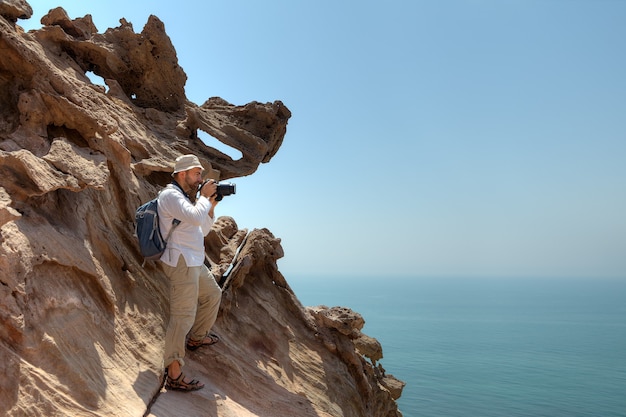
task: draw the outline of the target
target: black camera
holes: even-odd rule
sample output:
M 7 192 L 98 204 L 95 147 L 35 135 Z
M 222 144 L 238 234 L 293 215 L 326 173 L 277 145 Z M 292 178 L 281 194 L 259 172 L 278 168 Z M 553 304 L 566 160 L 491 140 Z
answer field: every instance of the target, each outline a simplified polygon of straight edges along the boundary
M 224 196 L 228 196 L 236 193 L 236 185 L 232 183 L 218 183 L 216 193 L 216 201 L 221 201 Z M 206 184 L 210 180 L 206 180 L 199 186 L 198 191 Z
M 236 193 L 236 185 L 232 183 L 219 183 L 217 184 L 216 199 L 217 201 L 221 201 L 224 196 L 228 196 Z

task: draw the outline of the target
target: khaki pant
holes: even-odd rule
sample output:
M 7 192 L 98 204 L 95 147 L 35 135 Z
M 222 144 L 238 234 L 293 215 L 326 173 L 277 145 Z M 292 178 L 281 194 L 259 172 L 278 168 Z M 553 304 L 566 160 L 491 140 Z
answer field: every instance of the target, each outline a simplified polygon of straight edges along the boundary
M 221 299 L 221 290 L 213 276 L 205 265 L 194 267 L 187 267 L 184 257 L 180 255 L 176 268 L 162 263 L 161 264 L 163 270 L 170 281 L 170 316 L 165 338 L 164 364 L 166 368 L 175 360 L 184 365 L 186 338 L 189 333 L 189 339 L 198 340 L 203 339 L 216 321 Z

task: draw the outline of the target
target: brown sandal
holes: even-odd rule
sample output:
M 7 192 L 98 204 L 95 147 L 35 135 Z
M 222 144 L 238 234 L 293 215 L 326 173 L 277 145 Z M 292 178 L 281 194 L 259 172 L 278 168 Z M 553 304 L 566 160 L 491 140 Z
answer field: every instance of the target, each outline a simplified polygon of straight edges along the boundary
M 187 349 L 193 351 L 201 347 L 205 346 L 209 346 L 218 343 L 220 340 L 219 336 L 213 333 L 208 333 L 205 337 L 200 340 L 196 341 L 189 339 L 186 345 Z M 209 338 L 208 342 L 203 341 L 207 338 Z
M 166 377 L 166 381 L 165 385 L 166 389 L 171 390 L 184 391 L 188 392 L 190 391 L 194 391 L 202 389 L 205 385 L 200 385 L 200 381 L 194 379 L 189 382 L 184 382 L 184 375 L 182 371 L 178 378 L 174 379 L 169 376 Z

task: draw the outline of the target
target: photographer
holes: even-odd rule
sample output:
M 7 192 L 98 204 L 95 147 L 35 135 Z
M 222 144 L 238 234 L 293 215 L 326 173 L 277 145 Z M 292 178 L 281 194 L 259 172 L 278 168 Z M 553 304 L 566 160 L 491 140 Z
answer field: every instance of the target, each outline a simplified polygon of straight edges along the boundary
M 162 268 L 170 282 L 170 316 L 165 338 L 164 364 L 166 368 L 166 388 L 183 391 L 194 391 L 205 387 L 201 382 L 184 377 L 181 369 L 184 365 L 185 348 L 192 350 L 219 342 L 217 335 L 208 332 L 216 321 L 221 299 L 221 291 L 212 274 L 204 264 L 205 257 L 204 238 L 208 233 L 214 221 L 214 209 L 217 204 L 216 195 L 217 183 L 211 180 L 205 183 L 199 191 L 200 196 L 193 204 L 188 195 L 196 193 L 202 181 L 203 168 L 196 155 L 183 155 L 176 159 L 172 182 L 158 196 L 158 206 L 160 227 L 164 236 L 168 235 L 175 219 L 180 221 L 173 231 L 168 241 L 166 249 L 160 259 Z

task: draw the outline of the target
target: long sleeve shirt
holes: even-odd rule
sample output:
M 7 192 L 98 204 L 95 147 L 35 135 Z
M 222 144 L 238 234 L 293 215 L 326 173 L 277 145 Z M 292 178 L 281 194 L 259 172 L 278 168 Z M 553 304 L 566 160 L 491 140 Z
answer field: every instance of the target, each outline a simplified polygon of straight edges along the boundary
M 158 208 L 160 227 L 163 238 L 167 237 L 172 227 L 172 220 L 177 219 L 182 222 L 174 230 L 169 237 L 165 251 L 160 260 L 166 264 L 175 267 L 181 254 L 183 256 L 188 267 L 201 266 L 205 261 L 204 238 L 209 232 L 214 220 L 208 214 L 211 207 L 210 201 L 206 197 L 200 196 L 193 205 L 186 195 L 177 186 L 170 184 L 158 195 Z

